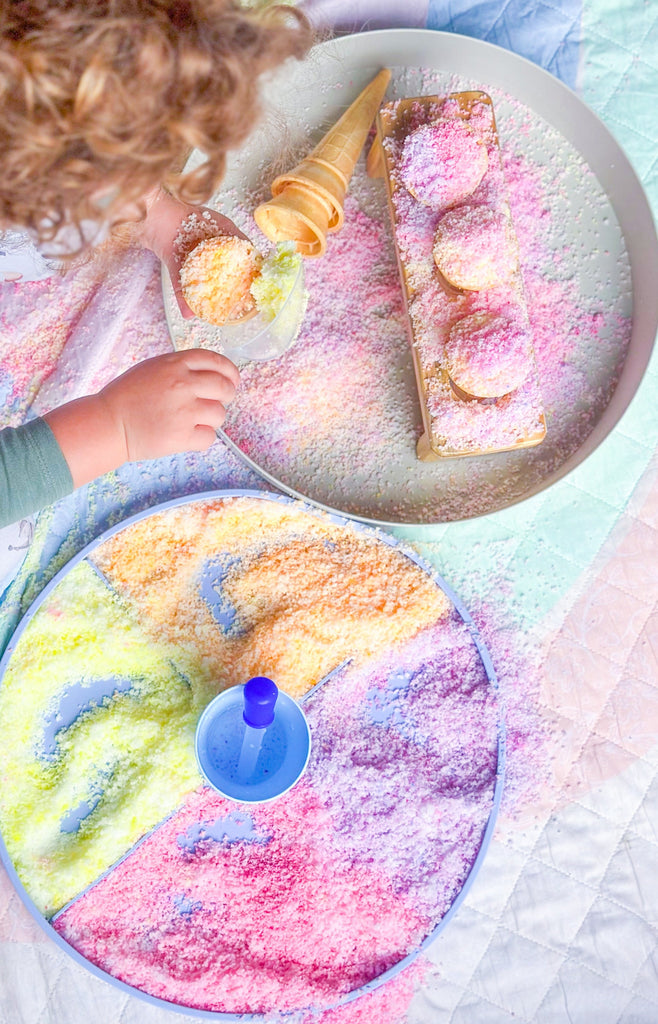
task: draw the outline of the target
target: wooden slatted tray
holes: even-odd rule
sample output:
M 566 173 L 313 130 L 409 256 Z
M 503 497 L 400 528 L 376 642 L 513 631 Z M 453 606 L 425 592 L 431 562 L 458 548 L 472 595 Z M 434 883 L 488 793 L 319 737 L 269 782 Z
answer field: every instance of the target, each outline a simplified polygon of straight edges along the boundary
M 492 101 L 485 92 L 473 91 L 452 94 L 444 98 L 433 96 L 408 98 L 388 103 L 380 109 L 377 119 L 377 135 L 367 158 L 370 177 L 385 177 L 396 250 L 409 324 L 413 359 L 424 428 L 417 445 L 417 458 L 426 461 L 448 456 L 478 455 L 533 446 L 541 442 L 547 432 L 532 345 L 528 351 L 528 373 L 523 383 L 510 393 L 493 398 L 481 398 L 466 393 L 451 380 L 445 362 L 445 341 L 452 326 L 469 313 L 495 306 L 496 297 L 490 289 L 486 294 L 454 287 L 439 272 L 433 260 L 431 232 L 447 209 L 432 210 L 412 198 L 400 177 L 400 158 L 405 138 L 418 127 L 450 116 L 468 123 L 487 145 L 489 164 L 481 184 L 466 201 L 492 206 L 510 220 L 510 236 L 519 255 L 513 230 Z M 528 323 L 527 305 L 517 257 L 516 267 L 501 296 L 508 309 L 511 302 L 518 316 Z M 404 222 L 405 213 L 415 201 L 414 215 L 424 219 L 428 242 L 410 245 Z M 440 302 L 432 303 L 430 289 L 439 286 Z

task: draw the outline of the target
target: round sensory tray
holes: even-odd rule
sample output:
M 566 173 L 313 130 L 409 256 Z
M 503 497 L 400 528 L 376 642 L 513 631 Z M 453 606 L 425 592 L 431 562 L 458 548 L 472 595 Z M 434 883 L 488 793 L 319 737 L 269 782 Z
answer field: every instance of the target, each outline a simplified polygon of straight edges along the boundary
M 448 921 L 463 898 L 485 853 L 500 801 L 504 764 L 504 734 L 491 660 L 470 617 L 442 580 L 389 536 L 282 496 L 231 490 L 171 501 L 112 528 L 72 559 L 44 589 L 22 620 L 0 664 L 0 822 L 2 859 L 27 906 L 55 941 L 96 974 L 161 1005 L 224 1020 L 263 1020 L 268 1013 L 339 1005 L 380 984 L 409 963 Z M 280 799 L 259 805 L 231 803 L 203 784 L 194 757 L 195 727 L 203 710 L 218 691 L 264 673 L 302 704 L 311 730 L 311 756 L 302 779 Z
M 288 64 L 266 91 L 270 115 L 232 160 L 222 190 L 209 204 L 232 217 L 260 247 L 268 245 L 251 218 L 256 205 L 269 196 L 269 183 L 307 152 L 383 65 L 393 69 L 387 99 L 483 89 L 493 100 L 532 327 L 547 428 L 546 438 L 536 448 L 420 463 L 414 449 L 422 427 L 383 181 L 368 179 L 362 155 L 347 192 L 344 228 L 329 238 L 325 257 L 304 260 L 310 301 L 300 335 L 288 353 L 273 362 L 244 364 L 240 392 L 231 406 L 224 430 L 228 442 L 272 484 L 326 508 L 378 524 L 424 524 L 464 519 L 505 508 L 548 487 L 584 460 L 615 426 L 637 389 L 651 353 L 658 321 L 658 245 L 650 209 L 634 170 L 609 131 L 573 92 L 542 69 L 505 50 L 469 37 L 422 30 L 384 30 L 336 39 L 316 47 L 302 65 Z M 164 306 L 175 346 L 216 345 L 214 330 L 198 320 L 182 321 L 168 277 L 163 271 Z

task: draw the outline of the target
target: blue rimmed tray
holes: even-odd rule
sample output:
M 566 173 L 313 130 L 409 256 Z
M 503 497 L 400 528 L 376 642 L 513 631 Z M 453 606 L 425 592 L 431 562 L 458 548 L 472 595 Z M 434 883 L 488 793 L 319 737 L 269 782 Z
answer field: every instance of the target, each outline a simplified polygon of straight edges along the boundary
M 152 550 L 138 549 L 148 578 L 153 555 L 158 549 L 158 530 L 166 535 L 168 516 L 177 523 L 177 540 L 201 509 L 247 508 L 292 518 L 287 534 L 291 546 L 320 538 L 314 555 L 324 568 L 339 563 L 322 561 L 349 552 L 346 565 L 358 564 L 358 553 L 364 545 L 386 566 L 390 559 L 403 566 L 403 577 L 414 575 L 423 584 L 448 598 L 452 631 L 473 665 L 479 665 L 479 699 L 486 698 L 491 713 L 482 740 L 483 764 L 491 753 L 486 812 L 474 821 L 476 836 L 464 875 L 447 903 L 425 927 L 421 938 L 408 949 L 396 951 L 373 976 L 336 995 L 327 1006 L 349 1001 L 385 982 L 410 963 L 443 929 L 459 907 L 475 877 L 490 840 L 502 792 L 505 752 L 504 731 L 492 661 L 468 612 L 446 583 L 413 553 L 386 534 L 316 510 L 287 498 L 255 492 L 217 492 L 171 501 L 136 516 L 104 533 L 67 564 L 41 593 L 20 624 L 0 665 L 0 718 L 7 736 L 18 720 L 34 718 L 30 744 L 39 733 L 39 755 L 46 777 L 53 766 L 62 774 L 69 763 L 75 765 L 81 747 L 97 754 L 101 746 L 84 747 L 90 740 L 82 731 L 117 710 L 111 702 L 130 702 L 147 710 L 137 719 L 140 729 L 152 713 L 152 695 L 148 688 L 148 672 L 171 674 L 173 690 L 183 695 L 197 684 L 188 658 L 180 660 L 177 645 L 153 644 L 153 632 L 139 633 L 147 616 L 125 617 L 126 590 L 118 586 L 102 557 L 111 544 L 120 544 L 134 527 L 152 539 Z M 371 797 L 373 806 L 387 798 L 380 808 L 397 815 L 400 829 L 393 845 L 397 847 L 404 840 L 403 829 L 416 815 L 415 799 L 440 788 L 438 777 L 426 790 L 414 789 L 412 764 L 426 764 L 417 748 L 431 744 L 432 738 L 414 718 L 427 700 L 436 704 L 441 690 L 432 673 L 405 642 L 391 643 L 395 653 L 381 651 L 369 669 L 355 667 L 336 650 L 336 667 L 320 690 L 312 691 L 306 703 L 318 739 L 318 756 L 309 769 L 313 800 L 331 809 L 332 821 L 324 843 L 339 843 L 342 858 L 353 839 L 347 826 L 350 820 L 349 791 L 358 774 L 346 775 L 344 787 L 328 783 L 342 757 L 348 756 L 373 782 Z M 239 1012 L 243 1008 L 205 1009 L 197 1004 L 173 1002 L 109 972 L 62 937 L 62 921 L 78 910 L 91 893 L 92 904 L 99 887 L 111 886 L 120 873 L 131 869 L 152 842 L 157 842 L 172 827 L 182 856 L 194 856 L 211 848 L 220 857 L 236 842 L 249 843 L 269 829 L 272 843 L 276 845 L 279 826 L 266 818 L 239 821 L 218 812 L 214 820 L 182 818 L 179 832 L 176 816 L 185 812 L 189 779 L 179 768 L 178 777 L 172 769 L 168 808 L 159 807 L 137 837 L 102 870 L 82 884 L 61 907 L 44 909 L 41 893 L 35 899 L 30 872 L 17 863 L 16 838 L 6 836 L 7 804 L 13 799 L 10 785 L 4 795 L 2 858 L 27 907 L 57 944 L 98 975 L 157 1004 L 225 1021 L 264 1019 L 261 1012 Z M 49 698 L 36 703 L 36 711 L 25 705 L 14 714 L 8 696 L 16 668 L 28 648 L 35 650 L 41 618 L 48 628 L 49 646 L 42 648 L 46 674 L 53 678 L 60 669 L 58 658 L 73 660 L 85 643 L 83 632 L 67 634 L 68 592 L 80 594 L 76 573 L 87 576 L 94 594 L 97 590 L 107 615 L 106 634 L 119 629 L 138 653 L 143 678 L 137 679 L 121 669 L 121 649 L 110 644 L 106 671 L 82 677 L 75 671 L 64 686 L 56 681 Z M 195 586 L 212 599 L 209 611 L 217 642 L 246 643 L 241 608 L 229 600 L 223 587 L 232 572 L 241 572 L 233 551 L 215 552 L 210 562 L 216 568 L 211 582 L 208 572 L 197 574 Z M 87 774 L 91 789 L 80 800 L 73 781 L 64 796 L 75 796 L 58 820 L 64 840 L 93 825 L 112 793 L 112 779 L 126 767 L 116 763 L 111 770 L 96 762 Z M 373 743 L 396 747 L 403 753 L 392 784 L 389 775 L 396 766 L 386 761 L 364 767 L 364 758 Z M 205 692 L 199 684 L 197 704 L 176 706 L 171 721 L 180 720 L 182 746 L 202 707 Z M 269 550 L 264 534 L 241 543 L 252 552 L 259 548 L 256 560 L 270 557 L 275 547 L 279 558 L 281 535 L 272 536 Z M 178 895 L 178 918 L 187 928 L 197 904 L 188 896 Z M 447 647 L 438 658 L 445 683 L 458 660 L 457 650 Z M 433 862 L 437 891 L 440 887 L 441 865 L 436 857 L 439 845 L 419 851 Z M 354 729 L 354 721 L 340 706 L 349 704 L 355 692 L 361 696 L 354 702 L 362 736 Z M 156 564 L 163 588 L 171 592 L 174 586 L 168 567 Z M 382 839 L 374 812 L 370 821 L 373 834 L 365 839 L 375 848 Z M 461 737 L 455 719 L 453 768 L 461 758 Z M 390 798 L 393 792 L 403 793 L 406 779 L 412 792 L 412 801 Z M 145 651 L 159 645 L 158 661 L 147 664 Z M 364 865 L 364 850 L 351 853 L 360 871 Z M 81 637 L 71 651 L 65 647 L 72 635 Z M 424 766 L 440 768 L 439 754 Z M 478 751 L 466 750 L 466 760 L 477 760 Z M 203 550 L 198 564 L 208 566 L 207 550 Z M 346 723 L 346 732 L 335 733 L 338 720 Z M 395 884 L 400 885 L 403 873 L 391 871 Z M 327 751 L 343 743 L 334 760 Z M 449 715 L 449 703 L 445 696 L 441 714 Z M 145 788 L 148 792 L 157 763 L 147 778 Z M 132 596 L 128 606 L 134 610 L 141 603 Z M 396 617 L 392 615 L 388 627 L 393 637 Z M 88 621 L 91 638 L 96 626 Z M 108 816 L 109 825 L 121 818 Z M 115 742 L 120 746 L 121 736 L 115 733 Z M 360 594 L 358 581 L 354 594 Z

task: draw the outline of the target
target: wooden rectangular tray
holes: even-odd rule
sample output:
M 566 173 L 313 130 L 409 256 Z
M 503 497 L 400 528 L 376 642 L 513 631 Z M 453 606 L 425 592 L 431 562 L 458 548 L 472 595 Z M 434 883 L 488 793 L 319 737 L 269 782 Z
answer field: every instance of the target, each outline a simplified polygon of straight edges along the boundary
M 417 444 L 417 457 L 425 462 L 445 457 L 479 455 L 534 446 L 543 440 L 547 431 L 533 352 L 530 371 L 522 385 L 513 392 L 500 398 L 478 399 L 465 394 L 452 383 L 440 358 L 428 358 L 421 341 L 425 325 L 419 311 L 417 273 L 412 273 L 400 238 L 396 194 L 401 191 L 409 196 L 398 175 L 398 150 L 409 132 L 421 124 L 430 123 L 443 115 L 442 106 L 450 99 L 450 115 L 469 121 L 477 105 L 481 115 L 483 104 L 490 109 L 489 162 L 497 161 L 496 172 L 502 176 L 502 163 L 492 101 L 485 92 L 473 91 L 452 94 L 448 97 L 428 96 L 397 100 L 383 106 L 377 116 L 377 135 L 368 155 L 367 167 L 370 177 L 385 177 L 395 244 L 411 338 L 411 347 L 423 422 L 423 433 Z M 476 409 L 480 430 L 484 415 L 491 424 L 490 436 L 484 444 L 462 437 L 456 444 L 446 431 L 440 411 L 432 415 L 430 398 L 432 394 L 440 394 L 444 409 L 447 403 L 461 403 L 461 421 L 468 423 L 468 407 Z M 450 316 L 455 323 L 464 313 L 464 292 L 454 287 L 441 276 L 434 263 L 431 250 L 425 256 L 424 275 L 431 274 L 452 301 Z M 512 292 L 526 318 L 527 308 L 521 273 L 517 269 L 512 282 Z M 506 190 L 500 205 L 509 217 L 509 204 Z M 495 428 L 503 416 L 507 417 L 505 430 Z M 510 440 L 510 415 L 512 416 L 514 437 Z

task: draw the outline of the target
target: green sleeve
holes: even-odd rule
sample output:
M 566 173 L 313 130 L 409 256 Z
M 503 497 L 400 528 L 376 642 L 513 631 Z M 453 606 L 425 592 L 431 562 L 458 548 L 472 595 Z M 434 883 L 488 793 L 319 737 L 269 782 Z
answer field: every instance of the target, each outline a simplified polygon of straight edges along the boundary
M 38 418 L 17 428 L 7 428 L 0 430 L 0 527 L 7 525 L 54 502 L 73 490 L 73 483 L 69 467 L 51 429 L 43 419 Z

